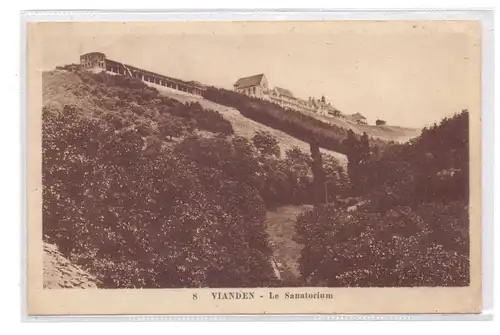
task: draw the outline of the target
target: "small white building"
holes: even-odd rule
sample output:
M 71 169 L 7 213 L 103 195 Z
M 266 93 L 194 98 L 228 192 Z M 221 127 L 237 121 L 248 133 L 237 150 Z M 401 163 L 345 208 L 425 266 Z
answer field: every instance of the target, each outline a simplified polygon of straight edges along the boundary
M 255 75 L 238 79 L 236 83 L 233 85 L 236 92 L 244 94 L 250 96 L 260 98 L 264 98 L 264 96 L 268 94 L 268 83 L 266 78 L 264 74 Z

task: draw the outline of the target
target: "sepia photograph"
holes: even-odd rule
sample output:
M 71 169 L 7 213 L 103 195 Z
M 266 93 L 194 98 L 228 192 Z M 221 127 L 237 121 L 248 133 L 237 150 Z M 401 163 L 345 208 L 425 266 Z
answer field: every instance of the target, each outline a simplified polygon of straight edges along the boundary
M 481 146 L 481 29 L 475 21 L 286 21 L 278 22 L 30 22 L 28 32 L 28 280 L 31 309 L 37 313 L 68 314 L 177 312 L 231 313 L 440 312 L 481 312 Z M 149 309 L 138 298 L 158 299 Z

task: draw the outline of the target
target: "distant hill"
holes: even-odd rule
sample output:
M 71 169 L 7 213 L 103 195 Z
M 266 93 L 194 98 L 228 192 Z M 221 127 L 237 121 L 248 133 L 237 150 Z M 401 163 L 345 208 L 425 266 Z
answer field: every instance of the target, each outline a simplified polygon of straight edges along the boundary
M 421 129 L 404 127 L 391 125 L 377 125 L 379 126 L 371 125 L 357 124 L 342 118 L 321 116 L 316 114 L 310 113 L 310 116 L 318 119 L 326 123 L 352 130 L 357 134 L 362 134 L 366 132 L 368 136 L 388 141 L 405 142 L 421 134 Z

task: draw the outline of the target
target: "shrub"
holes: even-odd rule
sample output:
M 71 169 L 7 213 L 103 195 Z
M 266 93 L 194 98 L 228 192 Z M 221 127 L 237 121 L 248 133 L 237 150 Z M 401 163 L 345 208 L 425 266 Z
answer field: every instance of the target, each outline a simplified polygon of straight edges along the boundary
M 43 228 L 44 236 L 58 245 L 61 251 L 73 261 L 95 274 L 105 288 L 212 287 L 264 287 L 277 285 L 269 260 L 270 254 L 265 227 L 265 214 L 264 205 L 256 189 L 237 172 L 241 162 L 253 163 L 245 158 L 245 144 L 234 145 L 221 137 L 209 142 L 194 137 L 181 142 L 175 150 L 164 149 L 159 142 L 149 137 L 144 140 L 138 132 L 128 128 L 117 130 L 106 122 L 115 122 L 115 116 L 97 121 L 86 117 L 72 106 L 65 106 L 61 114 L 54 114 L 44 108 L 42 137 Z
M 398 207 L 391 209 L 384 214 L 361 212 L 349 213 L 332 205 L 320 206 L 309 212 L 299 215 L 296 225 L 299 242 L 304 244 L 300 260 L 301 273 L 306 284 L 329 286 L 393 287 L 410 286 L 466 286 L 469 282 L 469 259 L 468 250 L 464 246 L 467 242 L 467 230 L 468 214 L 465 205 L 458 203 L 453 203 L 448 205 L 428 204 L 413 209 L 409 207 Z M 446 236 L 451 233 L 452 239 Z
M 280 148 L 276 139 L 276 138 L 266 131 L 257 131 L 255 135 L 253 136 L 252 140 L 255 147 L 264 155 L 269 155 L 279 157 L 280 155 Z
M 81 71 L 82 68 L 80 64 L 67 64 L 69 65 L 60 66 L 56 66 L 57 71 L 58 70 L 62 70 L 72 72 L 77 72 Z
M 164 136 L 170 141 L 172 141 L 172 137 L 180 137 L 183 133 L 185 129 L 184 127 L 184 123 L 178 118 L 174 117 L 171 118 L 166 120 L 160 123 L 159 128 L 160 133 Z

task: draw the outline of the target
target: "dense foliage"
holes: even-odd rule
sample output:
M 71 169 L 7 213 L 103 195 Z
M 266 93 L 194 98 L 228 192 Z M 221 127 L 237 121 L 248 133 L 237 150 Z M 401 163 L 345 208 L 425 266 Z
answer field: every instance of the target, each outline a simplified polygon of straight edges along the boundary
M 270 253 L 264 228 L 265 207 L 256 189 L 243 181 L 231 177 L 230 164 L 219 165 L 205 157 L 194 160 L 191 153 L 201 148 L 210 155 L 225 151 L 230 144 L 226 140 L 190 138 L 179 143 L 175 149 L 158 147 L 145 150 L 143 139 L 137 131 L 125 128 L 117 130 L 107 124 L 83 117 L 68 106 L 58 115 L 45 111 L 43 123 L 43 179 L 44 233 L 75 261 L 97 274 L 105 287 L 194 287 L 203 286 L 220 287 L 261 286 L 272 285 L 273 278 L 268 259 Z M 227 160 L 235 159 L 235 151 L 228 152 Z
M 248 157 L 240 137 L 226 140 L 225 136 L 232 133 L 232 126 L 216 112 L 203 110 L 199 104 L 181 104 L 163 97 L 139 81 L 121 76 L 95 75 L 81 72 L 82 84 L 73 88 L 74 95 L 91 97 L 97 107 L 93 110 L 84 110 L 68 104 L 59 110 L 47 107 L 43 111 L 43 230 L 45 238 L 57 244 L 61 251 L 74 261 L 98 276 L 104 287 L 243 287 L 277 285 L 269 260 L 270 252 L 265 226 L 265 205 L 251 176 L 257 172 L 240 170 L 246 161 L 251 169 L 259 166 Z M 204 138 L 196 135 L 199 130 L 213 131 L 212 137 Z
M 46 239 L 58 245 L 62 253 L 97 276 L 105 288 L 155 287 L 263 287 L 284 285 L 275 276 L 270 260 L 272 254 L 265 219 L 266 210 L 289 204 L 314 204 L 314 209 L 299 215 L 295 227 L 296 239 L 302 246 L 299 285 L 330 286 L 463 286 L 469 283 L 468 179 L 468 115 L 466 111 L 424 130 L 420 137 L 404 144 L 386 143 L 382 146 L 365 134 L 360 136 L 346 130 L 260 100 L 214 88 L 207 90 L 207 98 L 239 109 L 243 115 L 286 132 L 311 144 L 311 154 L 293 147 L 282 154 L 277 139 L 267 132 L 259 131 L 251 138 L 235 136 L 231 124 L 217 112 L 203 109 L 199 103 L 183 104 L 160 95 L 158 91 L 133 78 L 89 73 L 70 65 L 64 70 L 76 72 L 81 80 L 69 88 L 83 106 L 47 104 L 43 110 L 43 232 Z M 346 171 L 334 157 L 320 154 L 319 146 L 345 153 L 349 157 Z
M 462 203 L 454 202 L 447 204 L 423 204 L 415 208 L 404 206 L 395 207 L 383 214 L 362 211 L 350 213 L 331 206 L 318 206 L 315 210 L 299 215 L 297 223 L 298 241 L 305 244 L 300 264 L 303 278 L 308 285 L 339 286 L 375 286 L 379 287 L 398 286 L 461 286 L 468 285 L 469 278 L 468 251 L 468 218 L 467 207 Z
M 159 94 L 158 90 L 148 86 L 140 80 L 135 78 L 103 73 L 94 74 L 83 71 L 77 72 L 83 83 L 75 91 L 82 95 L 91 95 L 97 105 L 105 110 L 106 117 L 109 111 L 116 111 L 116 118 L 133 120 L 145 118 L 154 123 L 161 122 L 171 135 L 182 134 L 185 129 L 191 130 L 196 129 L 228 135 L 234 133 L 231 123 L 222 117 L 219 112 L 208 109 L 203 109 L 199 103 L 189 103 L 183 104 Z M 183 126 L 176 122 L 176 118 L 181 118 Z
M 372 153 L 365 139 L 358 140 L 353 137 L 347 137 L 353 152 L 349 153 L 349 175 L 353 186 L 350 191 L 362 195 L 365 200 L 353 209 L 332 204 L 316 206 L 312 211 L 301 214 L 296 222 L 297 240 L 304 245 L 300 262 L 303 280 L 312 285 L 339 286 L 464 286 L 469 284 L 469 274 L 468 163 L 468 112 L 464 111 L 451 118 L 444 119 L 441 123 L 423 131 L 421 136 L 407 144 L 391 146 L 382 153 L 376 154 Z
M 98 276 L 104 287 L 242 287 L 279 285 L 270 264 L 271 251 L 265 227 L 265 208 L 280 204 L 306 202 L 311 188 L 310 163 L 308 156 L 296 148 L 289 150 L 282 159 L 276 139 L 266 132 L 259 132 L 251 139 L 229 136 L 233 132 L 230 124 L 217 113 L 202 109 L 199 104 L 181 104 L 163 97 L 155 90 L 132 78 L 81 72 L 82 83 L 71 91 L 81 97 L 91 97 L 97 107 L 91 111 L 67 104 L 59 110 L 48 107 L 43 109 L 43 229 L 45 238 L 58 245 L 61 251 L 74 261 Z M 336 159 L 329 158 L 330 178 L 336 183 L 346 176 Z M 197 134 L 200 130 L 210 130 L 213 135 Z
M 367 191 L 377 196 L 382 196 L 391 203 L 395 201 L 399 204 L 415 204 L 426 202 L 468 201 L 469 195 L 469 148 L 468 144 L 469 134 L 468 111 L 463 111 L 450 118 L 446 118 L 438 125 L 423 129 L 421 136 L 401 145 L 394 145 L 389 147 L 378 157 L 372 157 L 360 165 L 365 177 Z

